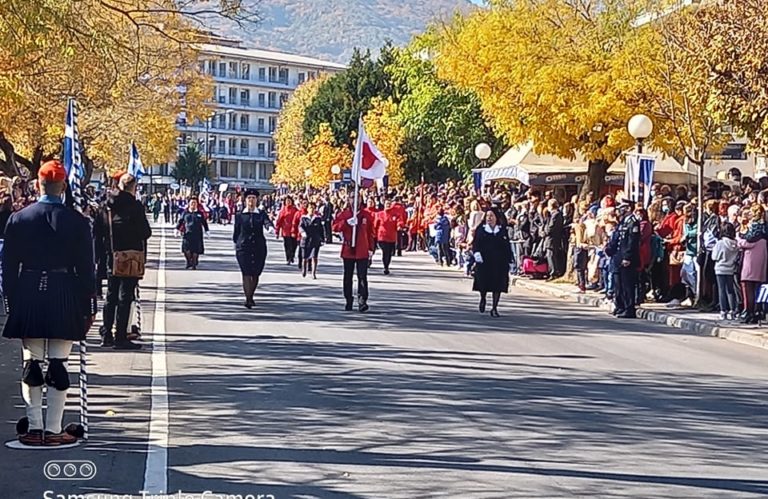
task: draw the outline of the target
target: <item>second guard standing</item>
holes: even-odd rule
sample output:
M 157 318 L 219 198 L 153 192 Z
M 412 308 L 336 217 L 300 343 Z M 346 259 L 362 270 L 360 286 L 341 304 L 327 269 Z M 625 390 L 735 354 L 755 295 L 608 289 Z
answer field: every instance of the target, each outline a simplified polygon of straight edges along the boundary
M 636 318 L 636 289 L 638 277 L 638 270 L 640 263 L 640 223 L 632 211 L 634 207 L 634 202 L 623 199 L 618 208 L 620 223 L 612 235 L 605 253 L 610 257 L 616 270 L 614 275 L 616 291 L 614 301 L 615 305 L 614 314 L 619 318 Z

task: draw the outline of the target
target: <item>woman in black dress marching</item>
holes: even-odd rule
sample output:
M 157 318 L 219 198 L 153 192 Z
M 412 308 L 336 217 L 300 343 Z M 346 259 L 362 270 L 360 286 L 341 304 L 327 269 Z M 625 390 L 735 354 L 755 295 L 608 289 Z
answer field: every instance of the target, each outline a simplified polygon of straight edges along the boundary
M 486 301 L 487 293 L 491 292 L 493 301 L 490 313 L 491 317 L 500 317 L 497 309 L 501 294 L 508 292 L 509 284 L 509 269 L 512 257 L 511 247 L 506 228 L 501 225 L 499 216 L 496 211 L 492 210 L 486 213 L 485 222 L 477 228 L 473 242 L 473 251 L 476 264 L 473 290 L 479 292 L 481 296 L 479 307 L 480 312 L 484 313 L 486 309 Z
M 233 239 L 236 246 L 236 255 L 242 276 L 243 289 L 245 296 L 245 307 L 251 309 L 255 303 L 253 297 L 259 282 L 260 275 L 262 274 L 267 256 L 267 245 L 264 233 L 265 226 L 273 226 L 267 214 L 258 207 L 259 192 L 250 188 L 245 194 L 245 205 L 242 211 L 235 216 Z
M 324 230 L 322 218 L 317 211 L 316 203 L 310 202 L 307 207 L 307 213 L 301 217 L 299 228 L 301 236 L 301 241 L 303 260 L 303 266 L 302 274 L 305 278 L 309 268 L 312 270 L 313 279 L 317 279 L 317 270 L 319 255 L 319 251 L 324 239 Z
M 199 255 L 204 254 L 204 248 L 203 237 L 209 230 L 205 215 L 198 210 L 198 199 L 191 198 L 188 204 L 188 208 L 181 217 L 177 225 L 176 230 L 182 233 L 182 251 L 186 260 L 186 269 L 191 269 L 196 270 L 199 262 Z

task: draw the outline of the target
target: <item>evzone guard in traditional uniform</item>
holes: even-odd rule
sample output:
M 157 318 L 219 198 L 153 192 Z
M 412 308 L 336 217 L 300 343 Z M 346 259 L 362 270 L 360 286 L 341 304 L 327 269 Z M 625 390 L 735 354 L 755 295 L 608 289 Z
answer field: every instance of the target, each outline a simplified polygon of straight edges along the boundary
M 7 223 L 2 264 L 2 276 L 9 315 L 3 333 L 4 337 L 21 339 L 23 352 L 22 394 L 26 409 L 25 425 L 19 424 L 19 442 L 29 446 L 57 446 L 76 443 L 77 437 L 61 429 L 67 391 L 70 385 L 67 363 L 73 342 L 83 340 L 93 321 L 92 299 L 95 295 L 95 266 L 91 230 L 87 218 L 63 204 L 67 174 L 59 161 L 48 161 L 41 166 L 38 175 L 38 183 L 41 196 L 38 202 L 12 215 Z M 43 385 L 47 385 L 47 413 L 43 416 Z M 42 369 L 47 358 L 47 370 Z

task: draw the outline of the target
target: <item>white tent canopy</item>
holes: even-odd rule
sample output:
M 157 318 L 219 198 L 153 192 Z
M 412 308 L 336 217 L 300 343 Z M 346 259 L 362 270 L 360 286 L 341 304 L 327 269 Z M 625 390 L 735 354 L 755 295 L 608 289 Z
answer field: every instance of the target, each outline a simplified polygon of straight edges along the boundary
M 511 148 L 489 168 L 474 170 L 481 173 L 483 183 L 493 180 L 516 180 L 529 186 L 531 175 L 587 174 L 588 168 L 588 161 L 579 155 L 573 160 L 566 159 L 551 155 L 542 155 L 534 152 L 534 145 L 531 141 L 522 145 Z
M 533 178 L 544 177 L 544 183 L 556 183 L 559 178 L 574 180 L 578 183 L 583 182 L 583 176 L 587 176 L 589 169 L 589 161 L 578 153 L 573 160 L 551 155 L 534 153 L 534 142 L 529 142 L 511 148 L 489 168 L 475 169 L 474 172 L 482 174 L 482 183 L 495 180 L 515 180 L 530 186 Z M 654 182 L 670 184 L 683 184 L 696 183 L 696 170 L 690 166 L 680 164 L 677 160 L 658 151 L 650 150 L 646 154 L 657 158 L 654 173 Z M 626 171 L 624 155 L 609 167 L 608 175 L 612 177 L 622 177 Z M 625 152 L 634 152 L 633 148 Z

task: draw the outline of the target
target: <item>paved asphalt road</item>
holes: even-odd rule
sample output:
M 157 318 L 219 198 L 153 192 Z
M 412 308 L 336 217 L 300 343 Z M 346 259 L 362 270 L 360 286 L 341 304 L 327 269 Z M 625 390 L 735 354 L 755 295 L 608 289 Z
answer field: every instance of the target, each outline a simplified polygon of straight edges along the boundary
M 270 241 L 270 255 L 254 311 L 243 309 L 229 228 L 215 227 L 199 271 L 184 271 L 176 240 L 167 228 L 167 266 L 160 279 L 157 270 L 162 229 L 157 228 L 151 246 L 152 270 L 142 284 L 145 330 L 153 329 L 158 282 L 165 280 L 165 299 L 158 312 L 165 336 L 167 376 L 153 376 L 151 351 L 120 353 L 91 348 L 91 441 L 77 450 L 44 452 L 0 450 L 1 498 L 27 499 L 70 494 L 131 494 L 167 483 L 167 491 L 214 499 L 202 491 L 266 498 L 568 498 L 572 497 L 695 498 L 768 497 L 768 407 L 766 403 L 768 352 L 637 321 L 617 321 L 596 310 L 514 291 L 503 299 L 501 320 L 479 315 L 470 283 L 454 271 L 440 270 L 419 254 L 395 260 L 392 276 L 383 276 L 378 261 L 371 274 L 372 310 L 368 315 L 343 312 L 337 245 L 325 248 L 318 281 L 304 279 L 281 257 L 281 245 Z M 0 343 L 2 416 L 5 438 L 12 438 L 12 424 L 21 412 L 17 384 L 17 344 Z M 97 476 L 89 481 L 48 481 L 41 470 L 48 459 L 89 459 L 97 465 Z M 167 461 L 156 451 L 146 460 L 151 418 L 152 439 L 161 446 L 168 431 Z M 162 348 L 155 355 L 155 375 L 161 374 Z M 169 411 L 162 410 L 166 392 Z

